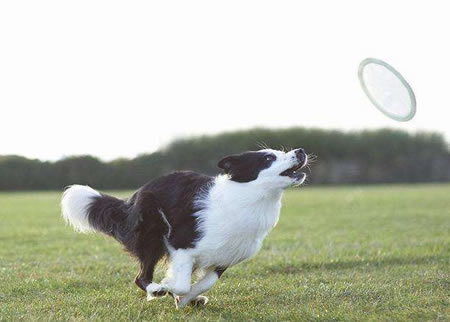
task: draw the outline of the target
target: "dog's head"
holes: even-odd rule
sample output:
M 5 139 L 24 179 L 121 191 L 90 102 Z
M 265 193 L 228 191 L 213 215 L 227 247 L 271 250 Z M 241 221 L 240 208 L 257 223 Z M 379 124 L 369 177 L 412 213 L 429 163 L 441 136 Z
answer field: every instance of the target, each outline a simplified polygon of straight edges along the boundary
M 229 175 L 231 180 L 242 183 L 252 182 L 260 184 L 268 188 L 286 188 L 293 185 L 299 185 L 303 183 L 307 175 L 300 171 L 308 162 L 308 157 L 305 151 L 301 148 L 285 152 L 276 150 L 268 149 L 246 152 L 241 154 L 228 156 L 224 158 L 218 163 L 218 167 L 224 170 L 225 173 Z

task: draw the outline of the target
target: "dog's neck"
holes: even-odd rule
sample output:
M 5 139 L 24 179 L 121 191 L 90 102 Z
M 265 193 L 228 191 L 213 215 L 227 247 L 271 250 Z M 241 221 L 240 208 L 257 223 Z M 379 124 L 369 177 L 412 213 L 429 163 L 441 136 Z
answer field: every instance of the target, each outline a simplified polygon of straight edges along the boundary
M 215 184 L 224 195 L 224 197 L 234 199 L 240 200 L 244 200 L 249 203 L 266 202 L 276 202 L 280 200 L 282 196 L 284 189 L 264 186 L 257 184 L 252 181 L 244 183 L 232 181 L 229 176 L 225 175 L 220 175 L 216 177 Z

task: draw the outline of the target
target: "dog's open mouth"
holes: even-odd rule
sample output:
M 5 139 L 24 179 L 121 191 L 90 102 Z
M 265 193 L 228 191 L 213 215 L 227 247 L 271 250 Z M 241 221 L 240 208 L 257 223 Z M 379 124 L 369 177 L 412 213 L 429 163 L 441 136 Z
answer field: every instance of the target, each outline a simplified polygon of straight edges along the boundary
M 298 164 L 280 173 L 281 176 L 287 176 L 294 179 L 301 179 L 305 177 L 306 175 L 304 172 L 298 171 L 305 166 L 305 163 L 301 164 Z

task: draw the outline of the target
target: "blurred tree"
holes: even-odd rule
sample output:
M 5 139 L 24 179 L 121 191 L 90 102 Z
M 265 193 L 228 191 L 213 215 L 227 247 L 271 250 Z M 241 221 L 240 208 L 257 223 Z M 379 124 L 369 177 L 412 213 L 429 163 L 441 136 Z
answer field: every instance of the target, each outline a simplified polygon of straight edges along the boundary
M 200 136 L 176 140 L 160 151 L 139 156 L 133 159 L 119 159 L 105 163 L 92 156 L 69 157 L 52 163 L 33 160 L 18 156 L 0 156 L 0 190 L 61 189 L 70 184 L 87 184 L 100 189 L 124 189 L 137 188 L 155 177 L 166 174 L 174 170 L 193 170 L 212 175 L 219 173 L 216 163 L 224 156 L 249 150 L 256 150 L 267 146 L 276 149 L 290 149 L 296 147 L 302 147 L 318 156 L 317 162 L 313 164 L 310 179 L 311 183 L 370 183 L 450 181 L 450 157 L 449 146 L 441 135 L 434 133 L 422 133 L 412 134 L 403 131 L 387 129 L 368 131 L 344 131 L 298 128 L 274 130 L 257 128 L 251 130 L 231 132 L 213 136 Z

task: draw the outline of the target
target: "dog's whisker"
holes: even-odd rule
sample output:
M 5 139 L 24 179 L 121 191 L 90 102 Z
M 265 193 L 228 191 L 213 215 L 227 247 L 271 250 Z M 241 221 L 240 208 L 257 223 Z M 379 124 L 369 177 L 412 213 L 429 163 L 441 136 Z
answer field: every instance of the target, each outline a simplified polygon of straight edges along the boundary
M 315 155 L 311 153 L 309 154 L 308 155 L 308 163 L 313 163 L 317 161 L 318 157 Z
M 260 141 L 256 143 L 256 146 L 260 148 L 261 149 L 269 149 L 269 147 L 264 141 Z
M 311 173 L 311 169 L 309 165 L 310 164 L 307 164 L 305 165 L 310 173 Z

